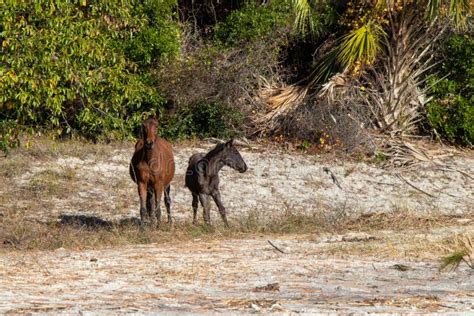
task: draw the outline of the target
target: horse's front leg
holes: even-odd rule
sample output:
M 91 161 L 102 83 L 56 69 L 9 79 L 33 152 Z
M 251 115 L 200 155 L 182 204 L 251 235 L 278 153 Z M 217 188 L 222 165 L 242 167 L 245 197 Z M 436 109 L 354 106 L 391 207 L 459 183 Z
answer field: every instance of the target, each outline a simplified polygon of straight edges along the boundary
M 201 193 L 200 195 L 199 193 L 199 198 L 203 207 L 203 215 L 205 224 L 210 225 L 211 225 L 210 220 L 210 204 L 209 197 L 207 194 Z
M 148 216 L 147 215 L 147 184 L 144 182 L 138 182 L 138 192 L 140 200 L 140 211 L 141 223 L 142 225 L 146 224 Z
M 217 206 L 222 219 L 226 228 L 230 227 L 227 220 L 226 211 L 221 199 L 220 193 L 218 190 L 214 190 L 211 194 L 212 197 Z
M 152 226 L 156 225 L 156 215 L 155 215 L 157 204 L 155 191 L 153 186 L 148 186 L 147 193 L 147 212 L 150 223 L 151 227 Z
M 147 189 L 147 202 L 146 206 L 148 218 L 152 221 L 154 220 L 153 215 L 154 217 L 154 211 L 156 207 L 156 196 L 154 193 L 154 188 L 150 186 L 148 186 Z
M 159 227 L 161 223 L 161 204 L 160 206 L 161 199 L 163 192 L 163 185 L 160 183 L 155 183 L 154 185 L 155 197 L 155 201 L 154 218 L 155 216 L 157 222 L 157 226 Z

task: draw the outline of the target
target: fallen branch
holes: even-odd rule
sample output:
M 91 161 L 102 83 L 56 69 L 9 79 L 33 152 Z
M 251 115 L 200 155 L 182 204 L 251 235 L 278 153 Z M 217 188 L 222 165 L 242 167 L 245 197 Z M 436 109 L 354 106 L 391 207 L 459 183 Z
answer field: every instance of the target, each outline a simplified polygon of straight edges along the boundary
M 267 240 L 268 243 L 278 251 L 284 254 L 286 253 L 283 251 L 275 245 L 269 240 Z
M 413 184 L 411 183 L 400 175 L 401 174 L 396 174 L 397 177 L 402 180 L 410 186 L 415 189 L 433 198 L 435 197 L 435 196 L 417 187 Z

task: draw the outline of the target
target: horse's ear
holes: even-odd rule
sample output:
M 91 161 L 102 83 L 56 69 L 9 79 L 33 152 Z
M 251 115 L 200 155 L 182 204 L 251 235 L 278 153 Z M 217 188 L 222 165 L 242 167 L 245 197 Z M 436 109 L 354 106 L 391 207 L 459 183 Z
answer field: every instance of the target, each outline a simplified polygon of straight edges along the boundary
M 234 146 L 234 139 L 229 140 L 227 143 L 226 141 L 226 145 L 225 143 L 226 147 L 230 147 Z

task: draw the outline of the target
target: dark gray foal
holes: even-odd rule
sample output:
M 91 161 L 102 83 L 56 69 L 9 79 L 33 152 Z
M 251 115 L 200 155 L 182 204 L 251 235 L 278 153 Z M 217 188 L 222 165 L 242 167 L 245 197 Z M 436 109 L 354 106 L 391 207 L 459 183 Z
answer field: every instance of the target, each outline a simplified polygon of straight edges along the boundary
M 247 165 L 234 145 L 233 139 L 225 143 L 219 144 L 207 154 L 201 153 L 194 154 L 190 157 L 185 180 L 185 184 L 191 192 L 193 197 L 192 205 L 193 209 L 193 224 L 197 224 L 198 198 L 203 206 L 203 214 L 205 223 L 210 225 L 210 196 L 214 200 L 226 227 L 229 227 L 228 223 L 225 208 L 222 203 L 219 190 L 219 179 L 218 174 L 223 166 L 228 166 L 242 173 L 247 170 Z

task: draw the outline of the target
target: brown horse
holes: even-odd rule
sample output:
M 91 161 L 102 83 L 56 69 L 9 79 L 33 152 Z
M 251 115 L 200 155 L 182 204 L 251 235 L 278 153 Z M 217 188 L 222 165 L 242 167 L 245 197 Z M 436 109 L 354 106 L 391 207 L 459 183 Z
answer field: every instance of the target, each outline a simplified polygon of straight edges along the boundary
M 142 138 L 138 140 L 135 146 L 135 151 L 131 160 L 129 170 L 131 178 L 138 186 L 138 192 L 140 200 L 140 215 L 142 224 L 146 224 L 148 217 L 154 225 L 156 220 L 159 226 L 161 220 L 161 215 L 160 202 L 163 191 L 164 193 L 164 202 L 167 210 L 168 218 L 168 223 L 172 222 L 171 212 L 170 183 L 174 175 L 175 167 L 173 153 L 171 144 L 165 140 L 157 136 L 158 121 L 154 118 L 150 117 L 142 123 Z

